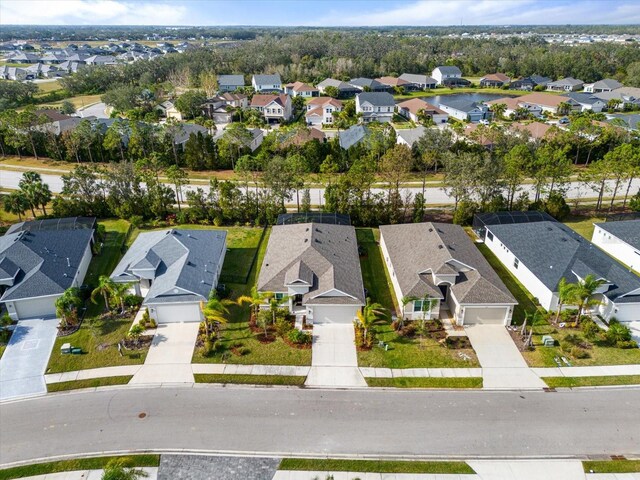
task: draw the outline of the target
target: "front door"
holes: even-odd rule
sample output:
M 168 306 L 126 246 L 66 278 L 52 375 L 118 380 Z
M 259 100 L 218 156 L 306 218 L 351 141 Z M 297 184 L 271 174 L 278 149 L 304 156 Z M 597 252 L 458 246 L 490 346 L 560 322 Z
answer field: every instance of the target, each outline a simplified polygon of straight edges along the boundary
M 302 294 L 296 294 L 294 297 L 294 306 L 302 306 L 302 302 L 303 296 Z

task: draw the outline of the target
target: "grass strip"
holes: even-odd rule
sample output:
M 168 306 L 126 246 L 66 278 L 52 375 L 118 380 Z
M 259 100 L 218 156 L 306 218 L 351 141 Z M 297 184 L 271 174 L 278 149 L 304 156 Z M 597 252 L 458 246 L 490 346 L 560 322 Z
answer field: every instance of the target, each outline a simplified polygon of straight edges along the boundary
M 299 386 L 304 384 L 306 377 L 304 376 L 266 375 L 234 374 L 194 374 L 196 383 L 209 383 L 232 384 L 265 385 L 288 385 Z
M 63 382 L 47 384 L 47 388 L 48 392 L 56 392 L 87 388 L 92 388 L 104 386 L 127 384 L 133 376 L 130 375 L 126 376 L 118 376 L 99 378 Z
M 584 472 L 589 473 L 640 473 L 640 460 L 607 460 L 603 461 L 583 461 Z
M 279 468 L 281 470 L 316 471 L 341 471 L 375 473 L 405 473 L 452 474 L 475 474 L 474 470 L 465 462 L 453 461 L 389 461 L 367 460 L 321 459 L 286 458 L 281 461 Z
M 123 462 L 127 467 L 158 467 L 160 460 L 160 455 L 146 455 L 115 456 L 88 458 L 70 460 L 66 460 L 28 465 L 0 470 L 0 480 L 8 480 L 38 475 L 79 470 L 86 470 L 103 469 L 111 460 L 118 460 Z
M 544 377 L 543 380 L 548 386 L 553 388 L 560 387 L 565 387 L 569 388 L 578 387 L 601 386 L 626 385 L 636 385 L 640 384 L 640 375 L 622 375 L 618 376 L 598 376 L 576 377 Z
M 416 388 L 482 388 L 484 380 L 480 377 L 426 377 L 422 378 L 418 377 L 397 377 L 395 378 L 367 378 L 365 379 L 370 387 Z

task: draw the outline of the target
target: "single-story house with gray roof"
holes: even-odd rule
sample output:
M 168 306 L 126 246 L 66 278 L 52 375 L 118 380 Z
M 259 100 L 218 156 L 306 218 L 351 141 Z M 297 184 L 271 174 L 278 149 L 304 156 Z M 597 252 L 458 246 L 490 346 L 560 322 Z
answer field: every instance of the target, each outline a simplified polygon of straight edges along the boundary
M 290 311 L 298 316 L 305 316 L 309 323 L 331 323 L 352 324 L 358 311 L 366 303 L 355 230 L 353 226 L 313 223 L 277 225 L 272 228 L 257 282 L 258 292 L 272 292 L 277 299 L 287 303 Z
M 542 222 L 494 225 L 487 225 L 484 238 L 485 243 L 504 265 L 539 302 L 542 307 L 549 311 L 556 311 L 558 307 L 558 287 L 560 280 L 564 277 L 568 283 L 577 283 L 590 274 L 604 281 L 593 297 L 600 302 L 591 312 L 607 320 L 615 316 L 620 322 L 629 322 L 640 319 L 640 277 L 635 274 L 587 240 L 565 225 L 557 222 L 543 221 Z M 576 308 L 568 304 L 565 308 Z
M 596 223 L 592 237 L 592 242 L 610 255 L 629 267 L 640 272 L 640 219 L 630 220 L 601 223 Z
M 461 226 L 427 222 L 413 224 L 385 225 L 380 227 L 380 247 L 393 285 L 396 298 L 403 310 L 401 314 L 405 319 L 440 318 L 442 309 L 459 325 L 478 324 L 488 324 L 509 325 L 517 302 Z
M 52 229 L 20 228 L 0 237 L 0 302 L 5 304 L 10 317 L 15 320 L 42 317 L 55 317 L 56 313 L 55 301 L 70 287 L 79 287 L 83 284 L 92 256 L 93 228 L 78 228 L 69 224 L 67 228 Z
M 150 316 L 160 323 L 183 322 L 200 322 L 202 318 L 200 303 L 208 300 L 211 293 L 217 286 L 226 252 L 226 231 L 203 229 L 166 229 L 140 233 L 110 276 L 113 281 L 119 283 L 133 283 L 136 294 L 144 297 L 143 306 L 149 309 Z

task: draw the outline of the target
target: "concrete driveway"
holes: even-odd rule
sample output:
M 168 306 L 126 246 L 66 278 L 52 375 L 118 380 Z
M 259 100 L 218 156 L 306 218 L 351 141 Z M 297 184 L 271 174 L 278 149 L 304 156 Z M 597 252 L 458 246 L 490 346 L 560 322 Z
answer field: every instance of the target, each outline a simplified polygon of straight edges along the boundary
M 44 375 L 57 334 L 58 319 L 54 318 L 20 320 L 0 361 L 0 400 L 5 400 L 45 394 L 47 390 L 43 375 Z
M 305 384 L 309 386 L 338 387 L 367 387 L 366 383 L 358 368 L 355 341 L 355 335 L 353 325 L 349 324 L 327 323 L 316 323 L 313 327 L 312 366 Z
M 187 383 L 193 383 L 194 379 L 191 367 L 191 362 L 199 327 L 199 322 L 187 322 L 183 323 L 177 323 L 159 324 L 148 353 L 144 364 L 131 380 L 129 384 Z
M 483 388 L 500 389 L 540 389 L 546 387 L 545 383 L 529 368 L 504 326 L 498 325 L 471 325 L 465 327 L 465 331 L 476 353 L 483 371 Z

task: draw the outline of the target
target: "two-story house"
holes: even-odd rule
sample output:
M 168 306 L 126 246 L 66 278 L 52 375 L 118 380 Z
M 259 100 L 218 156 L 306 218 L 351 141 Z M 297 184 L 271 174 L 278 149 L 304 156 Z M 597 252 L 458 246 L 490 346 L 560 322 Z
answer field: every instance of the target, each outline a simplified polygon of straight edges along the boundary
M 343 105 L 341 101 L 330 97 L 318 97 L 309 101 L 306 105 L 305 121 L 309 125 L 315 126 L 330 125 L 334 123 L 333 113 L 342 111 Z
M 253 89 L 257 92 L 283 92 L 281 78 L 279 74 L 259 74 L 252 76 L 252 85 Z
M 374 121 L 384 123 L 388 123 L 392 121 L 395 109 L 395 102 L 393 96 L 386 92 L 365 92 L 356 95 L 356 113 L 361 114 L 362 121 L 366 123 Z
M 285 94 L 281 94 L 277 95 L 273 94 L 257 94 L 253 96 L 250 107 L 251 108 L 259 111 L 268 122 L 275 121 L 279 122 L 291 120 L 292 116 L 292 104 L 291 97 Z
M 462 72 L 458 67 L 454 66 L 437 66 L 432 72 L 432 76 L 436 81 L 438 85 L 444 85 L 449 80 L 462 78 Z

